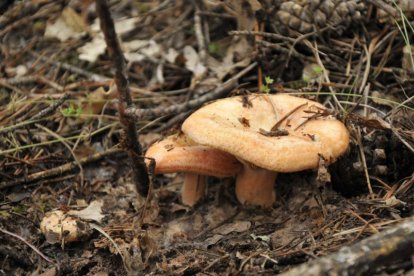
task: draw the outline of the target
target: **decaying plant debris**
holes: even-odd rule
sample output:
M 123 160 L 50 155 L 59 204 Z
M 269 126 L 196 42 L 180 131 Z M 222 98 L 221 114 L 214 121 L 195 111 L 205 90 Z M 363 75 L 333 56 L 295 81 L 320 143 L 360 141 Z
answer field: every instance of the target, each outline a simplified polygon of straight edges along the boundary
M 407 230 L 412 223 L 409 218 L 401 228 L 395 228 L 414 213 L 414 109 L 413 30 L 414 8 L 410 1 L 369 0 L 365 1 L 330 0 L 308 1 L 246 1 L 108 1 L 126 63 L 131 93 L 135 106 L 124 111 L 135 121 L 144 150 L 155 141 L 179 131 L 182 121 L 195 110 L 209 101 L 229 96 L 256 93 L 288 93 L 309 98 L 325 105 L 329 109 L 309 113 L 310 117 L 333 115 L 346 124 L 352 141 L 347 153 L 327 169 L 321 162 L 319 170 L 279 175 L 276 192 L 277 202 L 270 210 L 240 206 L 234 195 L 234 179 L 209 179 L 209 189 L 205 199 L 191 209 L 180 202 L 181 175 L 173 174 L 153 177 L 149 198 L 143 198 L 138 195 L 125 152 L 125 140 L 118 118 L 117 90 L 113 80 L 115 68 L 107 51 L 93 1 L 29 0 L 1 3 L 0 28 L 0 268 L 1 274 L 92 275 L 98 273 L 119 275 L 152 273 L 173 275 L 264 274 L 303 271 L 303 266 L 322 268 L 348 253 L 361 252 L 361 245 L 372 249 L 372 241 L 387 248 L 378 260 L 378 250 L 366 258 L 369 269 L 359 263 L 339 268 L 350 273 L 403 274 L 413 269 L 413 231 Z M 50 244 L 40 230 L 40 223 L 46 212 L 59 210 L 88 227 L 88 236 L 82 240 L 65 242 L 64 232 L 55 244 Z M 396 232 L 394 243 L 385 243 L 380 239 Z M 249 109 L 249 97 L 243 97 L 242 105 Z

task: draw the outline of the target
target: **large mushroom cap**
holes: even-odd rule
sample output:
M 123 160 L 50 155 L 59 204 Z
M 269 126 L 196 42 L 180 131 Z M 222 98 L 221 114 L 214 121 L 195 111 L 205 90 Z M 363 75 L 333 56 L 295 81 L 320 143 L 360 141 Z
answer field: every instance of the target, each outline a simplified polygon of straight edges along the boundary
M 155 143 L 148 149 L 145 156 L 150 158 L 154 158 L 156 162 L 155 173 L 164 173 L 183 172 L 220 177 L 234 176 L 241 168 L 241 164 L 230 154 L 210 147 L 197 145 L 184 135 L 174 135 L 167 137 L 161 141 Z
M 238 96 L 219 100 L 203 107 L 194 113 L 183 123 L 182 130 L 189 138 L 199 144 L 225 151 L 241 159 L 249 162 L 259 167 L 278 172 L 294 172 L 317 167 L 321 156 L 331 163 L 348 149 L 349 135 L 344 125 L 333 117 L 325 114 L 325 108 L 317 102 L 284 94 L 273 95 L 253 94 L 248 96 Z

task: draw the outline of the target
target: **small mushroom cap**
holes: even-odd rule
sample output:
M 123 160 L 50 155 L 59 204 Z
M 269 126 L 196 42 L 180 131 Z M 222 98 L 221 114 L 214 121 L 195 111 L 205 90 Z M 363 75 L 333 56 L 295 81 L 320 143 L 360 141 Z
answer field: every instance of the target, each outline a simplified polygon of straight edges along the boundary
M 326 159 L 328 163 L 334 162 L 336 158 L 345 152 L 349 143 L 349 135 L 345 126 L 333 117 L 323 113 L 327 109 L 318 103 L 307 99 L 281 94 L 275 95 L 253 94 L 248 96 L 238 96 L 219 100 L 203 107 L 195 112 L 183 123 L 182 130 L 192 140 L 199 144 L 215 148 L 230 153 L 238 158 L 249 162 L 259 167 L 278 172 L 294 172 L 317 167 L 321 156 Z M 283 135 L 278 134 L 279 130 Z M 278 126 L 274 129 L 277 122 Z
M 67 242 L 71 242 L 76 241 L 90 234 L 90 229 L 87 224 L 83 222 L 79 219 L 66 215 L 60 210 L 56 210 L 46 213 L 40 224 L 40 228 L 42 232 L 45 236 L 47 241 L 52 244 L 61 242 L 63 239 Z
M 155 173 L 162 173 L 185 172 L 220 177 L 226 177 L 235 175 L 241 168 L 241 164 L 230 154 L 210 147 L 197 145 L 184 135 L 175 135 L 167 137 L 161 141 L 154 143 L 147 151 L 145 157 L 152 158 L 156 161 Z M 149 164 L 149 160 L 145 161 Z

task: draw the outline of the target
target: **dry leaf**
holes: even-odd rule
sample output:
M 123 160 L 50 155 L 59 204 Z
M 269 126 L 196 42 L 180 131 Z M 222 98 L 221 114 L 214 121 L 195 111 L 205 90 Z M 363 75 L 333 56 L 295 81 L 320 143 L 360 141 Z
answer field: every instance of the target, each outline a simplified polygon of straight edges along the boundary
M 94 37 L 92 41 L 87 43 L 83 46 L 78 48 L 77 50 L 79 54 L 79 59 L 88 61 L 92 63 L 95 62 L 100 55 L 105 53 L 106 48 L 106 44 L 102 34 L 99 34 Z
M 116 98 L 117 96 L 117 89 L 113 87 L 110 88 L 107 92 L 103 87 L 99 87 L 94 91 L 92 93 L 88 94 L 86 102 L 83 102 L 82 107 L 82 112 L 85 114 L 100 114 L 107 103 L 109 101 Z
M 92 40 L 81 47 L 78 47 L 79 59 L 88 61 L 92 63 L 95 62 L 100 55 L 105 53 L 106 48 L 106 44 L 102 33 L 100 29 L 99 22 L 98 18 L 91 26 L 91 28 L 95 34 Z M 157 52 L 155 51 L 160 51 L 159 47 L 154 41 L 138 40 L 129 42 L 125 43 L 121 43 L 124 50 L 126 58 L 134 61 L 142 59 L 142 55 L 138 57 L 129 54 L 140 47 L 145 46 L 144 43 L 147 44 L 146 48 L 150 51 Z M 117 19 L 115 23 L 115 28 L 118 35 L 121 35 L 134 29 L 138 20 L 137 18 L 130 18 L 128 19 Z M 153 53 L 144 53 L 151 56 Z
M 194 48 L 188 45 L 184 47 L 183 52 L 184 57 L 186 61 L 185 62 L 185 67 L 192 72 L 193 72 L 194 77 L 192 78 L 197 79 L 202 79 L 202 77 L 206 74 L 207 70 L 207 69 L 201 62 L 198 54 Z
M 88 30 L 86 25 L 81 16 L 76 13 L 72 8 L 66 7 L 62 12 L 60 16 L 54 23 L 50 22 L 47 22 L 46 28 L 44 36 L 51 38 L 56 38 L 63 42 L 71 38 L 79 38 L 85 34 Z
M 69 26 L 75 31 L 80 33 L 84 32 L 88 32 L 88 27 L 86 23 L 82 17 L 74 10 L 70 7 L 66 7 L 62 12 L 61 16 L 62 18 L 67 24 Z
M 122 47 L 125 53 L 124 55 L 129 62 L 138 62 L 143 60 L 146 58 L 158 58 L 161 54 L 161 48 L 155 41 L 151 40 L 132 40 L 134 41 L 124 42 L 122 43 Z
M 173 48 L 169 48 L 167 51 L 167 53 L 163 53 L 163 58 L 167 61 L 172 64 L 175 64 L 176 60 L 179 55 L 179 53 Z
M 236 222 L 226 224 L 219 227 L 212 232 L 223 235 L 226 235 L 232 232 L 237 232 L 239 233 L 244 232 L 250 229 L 251 225 L 251 222 L 247 221 L 234 221 Z
M 212 245 L 214 245 L 221 240 L 224 236 L 219 234 L 216 234 L 211 237 L 206 239 L 204 242 L 205 247 L 207 248 Z
M 88 221 L 92 220 L 98 222 L 99 224 L 104 217 L 104 215 L 102 215 L 102 210 L 103 202 L 101 201 L 95 200 L 90 203 L 88 207 L 80 211 L 75 211 L 73 210 L 68 212 L 69 215 L 75 216 L 84 220 L 88 220 Z
M 237 18 L 238 30 L 247 30 L 252 31 L 255 23 L 255 13 L 262 8 L 261 4 L 256 0 L 241 1 L 235 0 L 227 1 L 227 7 L 229 12 Z
M 222 61 L 219 61 L 214 58 L 210 56 L 208 57 L 207 62 L 208 67 L 214 72 L 219 80 L 221 80 L 227 75 L 237 68 L 243 68 L 249 65 L 251 60 L 251 53 L 253 49 L 248 43 L 245 38 L 235 38 L 232 44 L 227 48 L 226 54 Z
M 133 30 L 139 20 L 139 18 L 119 18 L 114 20 L 116 21 L 114 22 L 115 26 L 116 34 L 121 35 Z M 91 30 L 97 32 L 101 32 L 99 19 L 97 18 L 91 26 Z
M 266 244 L 270 242 L 271 238 L 271 236 L 269 235 L 256 235 L 253 233 L 249 236 L 253 239 L 257 241 L 261 241 L 266 243 Z

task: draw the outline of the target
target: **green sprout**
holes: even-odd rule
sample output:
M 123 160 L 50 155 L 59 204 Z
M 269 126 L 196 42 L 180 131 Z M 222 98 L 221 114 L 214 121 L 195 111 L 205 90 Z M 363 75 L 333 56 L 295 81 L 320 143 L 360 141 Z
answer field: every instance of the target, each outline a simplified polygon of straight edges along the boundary
M 76 116 L 80 115 L 82 112 L 82 108 L 78 106 L 79 107 L 77 107 L 72 104 L 70 104 L 70 106 L 66 108 L 62 108 L 61 110 L 61 114 L 65 117 Z
M 11 215 L 11 214 L 5 211 L 0 211 L 0 218 L 4 219 L 8 219 Z
M 323 68 L 317 64 L 313 63 L 310 63 L 305 66 L 302 73 L 302 79 L 307 83 L 314 82 L 312 81 L 317 81 L 323 74 Z
M 273 84 L 274 80 L 269 76 L 265 76 L 264 84 L 262 85 L 261 90 L 262 91 L 265 93 L 269 93 L 271 89 L 270 90 L 270 85 Z
M 217 43 L 212 42 L 208 44 L 208 50 L 210 54 L 217 54 L 219 53 L 221 49 L 220 50 L 220 45 Z

